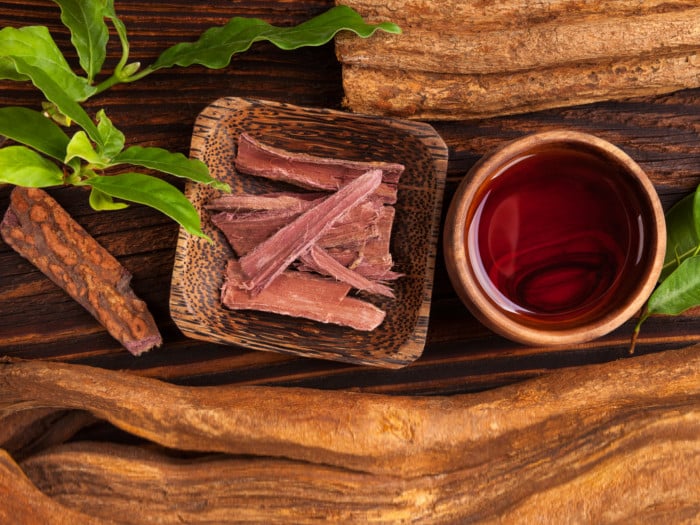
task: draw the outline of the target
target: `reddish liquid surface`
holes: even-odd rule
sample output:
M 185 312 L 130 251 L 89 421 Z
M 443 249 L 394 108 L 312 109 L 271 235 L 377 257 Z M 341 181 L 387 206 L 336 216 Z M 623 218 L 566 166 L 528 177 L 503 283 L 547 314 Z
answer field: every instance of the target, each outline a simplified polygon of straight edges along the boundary
M 525 322 L 567 324 L 598 315 L 633 284 L 619 278 L 623 272 L 640 272 L 648 241 L 639 188 L 614 165 L 588 153 L 562 148 L 549 148 L 514 160 L 494 178 L 488 190 L 480 196 L 467 231 L 467 249 L 473 265 L 480 270 L 478 277 L 481 285 L 500 307 Z

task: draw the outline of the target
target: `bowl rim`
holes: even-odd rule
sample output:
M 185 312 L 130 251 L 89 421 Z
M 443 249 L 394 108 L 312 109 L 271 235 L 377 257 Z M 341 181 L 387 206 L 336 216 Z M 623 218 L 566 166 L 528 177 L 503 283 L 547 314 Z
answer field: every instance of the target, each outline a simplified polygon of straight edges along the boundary
M 639 312 L 657 284 L 663 265 L 666 249 L 666 228 L 663 208 L 655 188 L 644 170 L 622 149 L 606 140 L 588 133 L 564 129 L 556 129 L 529 134 L 506 143 L 492 152 L 485 155 L 470 169 L 459 185 L 448 208 L 443 238 L 443 253 L 450 281 L 462 302 L 479 321 L 493 331 L 514 341 L 530 345 L 560 345 L 586 342 L 602 336 L 619 327 Z M 464 232 L 471 203 L 484 181 L 502 168 L 506 162 L 528 150 L 554 143 L 577 144 L 613 160 L 623 167 L 625 172 L 639 182 L 652 219 L 652 255 L 640 280 L 629 297 L 604 315 L 582 325 L 560 329 L 540 328 L 521 323 L 498 308 L 486 295 L 469 266 Z

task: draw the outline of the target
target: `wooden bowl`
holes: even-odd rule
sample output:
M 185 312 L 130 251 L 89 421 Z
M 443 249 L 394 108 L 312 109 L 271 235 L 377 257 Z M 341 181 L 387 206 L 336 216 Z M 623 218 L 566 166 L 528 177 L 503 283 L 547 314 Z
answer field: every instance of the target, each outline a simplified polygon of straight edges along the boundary
M 228 310 L 221 305 L 220 296 L 225 266 L 233 254 L 223 234 L 214 225 L 206 205 L 218 192 L 210 187 L 199 184 L 187 184 L 185 193 L 200 214 L 203 231 L 213 239 L 213 244 L 180 230 L 171 285 L 170 308 L 171 316 L 181 331 L 190 338 L 254 349 L 389 368 L 404 367 L 422 355 L 426 339 L 447 160 L 447 147 L 432 127 L 424 123 L 353 114 L 329 109 L 303 107 L 271 101 L 226 97 L 213 102 L 200 113 L 194 128 L 190 155 L 205 162 L 214 177 L 230 184 L 235 193 L 260 193 L 280 191 L 282 184 L 239 173 L 234 166 L 238 136 L 244 131 L 270 145 L 290 151 L 351 160 L 399 162 L 405 166 L 399 185 L 390 250 L 395 263 L 394 270 L 404 275 L 392 284 L 397 298 L 370 297 L 366 299 L 386 311 L 386 318 L 380 326 L 369 332 L 309 320 L 253 310 Z
M 475 317 L 495 332 L 517 342 L 535 345 L 573 344 L 595 339 L 617 328 L 640 310 L 658 281 L 665 253 L 666 237 L 663 211 L 655 189 L 641 168 L 619 148 L 595 136 L 567 130 L 556 130 L 531 135 L 511 142 L 479 161 L 462 181 L 449 207 L 444 232 L 444 255 L 450 280 L 459 296 Z

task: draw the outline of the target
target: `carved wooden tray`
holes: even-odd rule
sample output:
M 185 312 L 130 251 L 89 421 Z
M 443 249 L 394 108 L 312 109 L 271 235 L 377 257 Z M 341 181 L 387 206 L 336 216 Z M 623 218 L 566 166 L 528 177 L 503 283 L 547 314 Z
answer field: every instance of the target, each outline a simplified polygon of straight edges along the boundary
M 405 165 L 399 188 L 391 247 L 396 270 L 406 275 L 393 283 L 396 299 L 370 299 L 387 312 L 384 322 L 372 332 L 361 332 L 348 328 L 264 312 L 227 310 L 220 305 L 220 294 L 226 262 L 233 254 L 223 235 L 214 227 L 204 206 L 217 192 L 207 186 L 189 184 L 184 191 L 201 215 L 203 231 L 215 240 L 213 244 L 180 231 L 177 246 L 171 286 L 170 304 L 171 316 L 184 334 L 191 338 L 264 350 L 393 368 L 405 366 L 421 355 L 426 339 L 441 209 L 448 155 L 446 145 L 430 125 L 422 123 L 351 114 L 334 110 L 305 108 L 281 103 L 239 98 L 221 98 L 205 108 L 197 118 L 191 143 L 191 155 L 207 163 L 213 176 L 230 184 L 235 192 L 275 191 L 276 184 L 237 173 L 233 164 L 238 134 L 245 131 L 268 144 L 288 150 L 344 159 L 398 162 Z

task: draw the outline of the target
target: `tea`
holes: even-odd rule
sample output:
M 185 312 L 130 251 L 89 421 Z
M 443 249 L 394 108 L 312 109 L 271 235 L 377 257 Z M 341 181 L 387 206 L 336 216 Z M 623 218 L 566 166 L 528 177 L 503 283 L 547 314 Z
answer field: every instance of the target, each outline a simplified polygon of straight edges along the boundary
M 617 294 L 626 294 L 634 279 L 620 279 L 620 275 L 643 271 L 648 259 L 651 227 L 642 212 L 644 199 L 639 184 L 615 164 L 589 152 L 560 145 L 550 145 L 515 158 L 504 166 L 476 197 L 468 215 L 466 231 L 466 248 L 480 285 L 496 305 L 522 323 L 535 326 L 568 326 L 595 318 Z

